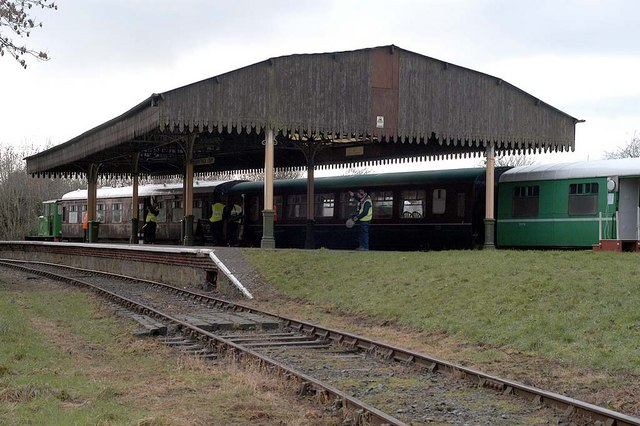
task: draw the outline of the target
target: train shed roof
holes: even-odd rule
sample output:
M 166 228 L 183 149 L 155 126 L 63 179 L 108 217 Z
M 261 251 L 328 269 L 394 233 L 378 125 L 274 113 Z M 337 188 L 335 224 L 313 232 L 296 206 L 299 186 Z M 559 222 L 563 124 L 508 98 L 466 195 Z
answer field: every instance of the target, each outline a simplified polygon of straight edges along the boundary
M 195 174 L 234 170 L 256 170 L 264 168 L 264 135 L 266 129 L 273 128 L 277 135 L 275 166 L 282 168 L 304 168 L 307 164 L 304 151 L 311 145 L 320 147 L 314 162 L 319 167 L 370 165 L 414 159 L 475 156 L 484 152 L 487 143 L 494 143 L 498 152 L 533 152 L 574 150 L 575 126 L 578 120 L 499 78 L 415 53 L 391 45 L 344 52 L 290 55 L 270 59 L 162 93 L 156 93 L 122 114 L 66 142 L 27 158 L 27 172 L 33 174 L 58 175 L 87 173 L 91 164 L 100 164 L 99 175 L 127 175 L 132 173 L 132 163 L 137 160 L 140 175 L 182 175 L 184 168 L 185 141 L 194 137 L 193 160 Z

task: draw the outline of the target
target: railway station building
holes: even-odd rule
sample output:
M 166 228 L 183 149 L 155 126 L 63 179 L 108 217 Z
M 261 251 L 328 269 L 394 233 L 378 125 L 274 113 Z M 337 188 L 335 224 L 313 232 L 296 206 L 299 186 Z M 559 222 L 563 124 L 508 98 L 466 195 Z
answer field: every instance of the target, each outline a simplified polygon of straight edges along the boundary
M 313 225 L 313 190 L 314 169 L 367 166 L 417 161 L 486 156 L 485 247 L 494 245 L 494 159 L 497 154 L 512 154 L 572 151 L 575 146 L 575 125 L 580 121 L 505 81 L 493 76 L 389 45 L 352 51 L 311 54 L 297 54 L 273 58 L 162 93 L 155 93 L 120 115 L 61 144 L 27 158 L 27 172 L 38 177 L 83 176 L 88 180 L 88 221 L 96 220 L 96 189 L 101 178 L 118 176 L 131 177 L 134 184 L 133 205 L 138 205 L 137 185 L 140 177 L 182 177 L 184 184 L 184 245 L 193 245 L 193 177 L 232 171 L 261 173 L 264 178 L 263 236 L 261 246 L 267 249 L 276 246 L 273 234 L 273 177 L 275 169 L 306 169 L 308 174 L 307 197 L 308 224 Z M 134 211 L 131 227 L 131 242 L 137 242 L 139 212 Z

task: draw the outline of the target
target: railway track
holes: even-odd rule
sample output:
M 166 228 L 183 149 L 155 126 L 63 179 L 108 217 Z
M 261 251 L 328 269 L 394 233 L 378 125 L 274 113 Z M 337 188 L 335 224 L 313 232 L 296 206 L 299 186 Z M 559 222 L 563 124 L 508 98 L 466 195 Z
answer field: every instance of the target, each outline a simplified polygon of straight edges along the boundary
M 546 423 L 624 425 L 640 425 L 640 419 L 556 394 L 493 376 L 359 336 L 280 316 L 174 286 L 106 273 L 37 262 L 1 260 L 0 265 L 19 269 L 90 289 L 127 309 L 148 334 L 160 334 L 164 343 L 206 358 L 229 355 L 246 360 L 253 360 L 268 369 L 294 379 L 299 393 L 313 395 L 325 404 L 343 409 L 355 424 L 423 424 L 432 422 L 458 424 L 535 424 Z

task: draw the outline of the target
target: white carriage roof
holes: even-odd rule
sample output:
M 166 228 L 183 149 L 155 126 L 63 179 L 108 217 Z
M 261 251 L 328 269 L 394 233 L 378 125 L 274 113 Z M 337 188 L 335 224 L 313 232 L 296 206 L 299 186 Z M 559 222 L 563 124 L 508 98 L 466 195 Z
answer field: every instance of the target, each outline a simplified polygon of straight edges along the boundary
M 564 179 L 596 177 L 605 177 L 614 176 L 623 177 L 640 176 L 640 158 L 626 158 L 624 159 L 585 161 L 565 163 L 549 164 L 538 164 L 516 167 L 503 173 L 500 178 L 500 183 L 543 180 Z
M 183 183 L 169 183 L 167 184 L 156 184 L 140 185 L 138 188 L 138 194 L 140 197 L 164 195 L 177 194 L 181 194 L 183 190 Z M 127 186 L 125 187 L 105 187 L 97 189 L 97 199 L 110 198 L 132 198 L 133 186 Z M 194 193 L 211 190 L 217 186 L 227 182 L 228 181 L 194 181 Z M 65 194 L 60 198 L 63 200 L 87 200 L 87 190 L 79 189 Z

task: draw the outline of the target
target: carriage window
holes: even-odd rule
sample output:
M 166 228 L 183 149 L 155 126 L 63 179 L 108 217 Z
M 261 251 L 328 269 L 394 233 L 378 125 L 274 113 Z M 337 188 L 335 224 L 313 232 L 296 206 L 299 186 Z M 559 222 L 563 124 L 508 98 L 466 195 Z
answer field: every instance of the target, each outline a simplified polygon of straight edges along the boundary
M 160 201 L 158 204 L 159 215 L 158 213 L 157 217 L 158 223 L 162 223 L 166 222 L 166 217 L 167 203 L 164 201 Z
M 274 219 L 276 222 L 279 218 L 278 215 L 281 215 L 284 210 L 283 211 L 284 207 L 284 201 L 283 196 L 274 196 Z
M 433 197 L 432 214 L 444 214 L 446 209 L 446 189 L 435 189 L 433 192 Z
M 349 196 L 348 192 L 344 192 L 339 194 L 340 206 L 339 219 L 344 220 L 353 216 L 355 212 L 357 203 L 354 199 Z
M 597 182 L 593 182 L 589 183 L 569 184 L 568 211 L 568 215 L 592 215 L 597 213 L 598 191 L 599 187 Z
M 401 192 L 400 217 L 405 219 L 412 218 L 422 218 L 424 214 L 426 202 L 426 190 L 408 190 Z
M 194 199 L 193 204 L 192 214 L 196 222 L 198 219 L 204 218 L 203 213 L 203 200 L 198 199 L 200 200 L 195 200 Z
M 248 206 L 249 204 L 248 219 L 250 222 L 254 223 L 259 221 L 261 217 L 261 210 L 260 199 L 258 196 L 254 196 L 249 199 Z
M 457 196 L 457 217 L 462 218 L 466 217 L 465 216 L 465 208 L 466 210 L 465 201 L 465 193 L 458 193 Z
M 120 203 L 113 203 L 112 206 L 112 222 L 115 223 L 121 223 L 122 221 L 122 204 Z
M 393 213 L 393 191 L 375 191 L 371 193 L 371 198 L 373 206 L 373 218 L 380 219 L 391 218 Z
M 287 208 L 286 217 L 290 219 L 295 219 L 306 218 L 306 195 L 289 195 L 287 198 Z
M 79 223 L 78 216 L 79 218 L 78 209 L 79 205 L 73 205 L 69 206 L 69 212 L 68 223 L 72 224 Z
M 333 194 L 326 193 L 324 194 L 316 194 L 314 202 L 315 212 L 315 217 L 319 218 L 326 217 L 333 217 L 334 213 L 335 199 Z
M 172 222 L 180 222 L 183 218 L 183 201 L 181 200 L 174 200 L 169 203 L 171 207 L 172 211 Z
M 105 221 L 105 204 L 97 204 L 97 221 L 100 222 L 104 223 Z
M 539 188 L 538 184 L 533 186 L 518 186 L 514 188 L 512 207 L 512 217 L 534 216 L 538 216 L 539 206 Z

